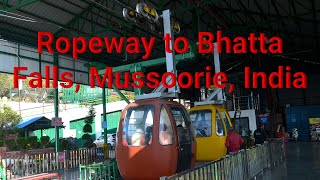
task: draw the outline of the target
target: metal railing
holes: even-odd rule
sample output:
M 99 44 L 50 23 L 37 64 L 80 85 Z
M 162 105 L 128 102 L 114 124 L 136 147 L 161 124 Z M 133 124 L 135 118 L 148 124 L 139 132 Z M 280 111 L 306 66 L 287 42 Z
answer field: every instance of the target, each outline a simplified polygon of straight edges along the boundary
M 200 166 L 168 177 L 161 177 L 160 180 L 210 180 L 247 180 L 251 179 L 255 177 L 266 169 L 274 166 L 278 163 L 282 161 L 285 155 L 283 139 L 271 139 L 262 145 L 258 145 L 253 147 L 253 148 L 242 150 L 238 153 L 232 155 L 228 155 L 216 161 L 210 162 L 206 164 Z
M 103 162 L 107 159 L 115 158 L 115 152 L 114 147 L 96 147 L 98 148 L 84 149 L 66 151 L 55 153 L 55 152 L 39 154 L 29 155 L 25 155 L 20 157 L 4 158 L 0 158 L 1 165 L 3 169 L 4 175 L 6 179 L 10 179 L 14 178 L 27 176 L 40 173 L 54 171 L 62 169 L 68 169 L 79 168 L 80 165 L 87 165 L 95 163 Z
M 252 92 L 249 96 L 241 96 L 237 97 L 233 95 L 233 109 L 234 111 L 239 110 L 245 110 L 254 109 L 259 110 L 260 108 L 260 97 L 258 93 L 255 97 Z

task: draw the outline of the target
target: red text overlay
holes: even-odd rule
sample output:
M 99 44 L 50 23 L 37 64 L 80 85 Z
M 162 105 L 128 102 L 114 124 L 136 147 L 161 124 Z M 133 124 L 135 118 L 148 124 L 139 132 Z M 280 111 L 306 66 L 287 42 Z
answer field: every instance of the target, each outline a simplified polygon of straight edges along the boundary
M 109 53 L 123 53 L 124 50 L 128 53 L 133 53 L 137 54 L 144 53 L 142 59 L 148 59 L 155 44 L 156 38 L 152 37 L 148 39 L 145 37 L 118 37 L 120 38 L 112 37 L 113 38 L 105 37 L 104 38 L 98 37 L 94 37 L 87 39 L 84 37 L 74 37 L 70 39 L 67 37 L 61 37 L 55 38 L 51 32 L 38 32 L 38 53 L 42 53 L 44 49 L 51 53 L 55 51 L 61 54 L 71 53 L 74 60 L 77 59 L 79 55 L 88 51 L 92 53 L 97 54 L 104 52 Z M 215 36 L 212 32 L 199 32 L 198 37 L 198 46 L 197 44 L 198 53 L 212 53 L 214 49 L 213 43 L 217 42 L 217 52 L 220 53 L 264 53 L 264 54 L 269 53 L 277 54 L 283 52 L 282 47 L 282 39 L 279 37 L 274 37 L 268 38 L 264 33 L 260 33 L 257 37 L 253 32 L 247 37 L 237 37 L 233 39 L 226 36 L 223 36 L 222 31 L 217 31 Z M 173 41 L 174 49 L 177 53 L 187 53 L 191 44 L 186 37 L 178 37 Z M 165 52 L 171 53 L 170 43 L 172 39 L 169 34 L 166 34 L 163 39 L 165 43 Z M 258 42 L 259 44 L 259 48 L 255 47 Z
M 182 88 L 199 88 L 202 86 L 209 88 L 213 85 L 218 88 L 228 88 L 228 92 L 232 92 L 234 88 L 234 85 L 229 83 L 227 75 L 223 72 L 211 73 L 211 67 L 207 66 L 203 72 L 197 72 L 193 73 L 187 72 L 182 72 L 177 75 L 171 72 L 167 72 L 161 75 L 156 72 L 152 72 L 145 74 L 141 72 L 136 72 L 132 73 L 128 72 L 112 72 L 112 67 L 106 67 L 104 74 L 101 78 L 98 72 L 98 69 L 94 67 L 90 67 L 89 83 L 92 88 L 98 86 L 102 88 L 105 84 L 107 88 L 112 88 L 114 84 L 118 89 L 142 88 L 146 86 L 151 89 L 156 88 L 161 84 L 166 88 L 170 88 L 178 85 Z M 284 67 L 279 65 L 278 71 L 267 74 L 263 72 L 251 72 L 250 67 L 244 67 L 245 76 L 244 87 L 247 88 L 259 88 L 257 87 L 265 88 L 269 87 L 274 88 L 307 88 L 307 77 L 305 73 L 301 72 L 291 72 L 291 67 L 289 66 Z M 60 85 L 64 88 L 69 88 L 73 86 L 73 75 L 69 72 L 58 73 L 58 68 L 55 66 L 51 67 L 46 65 L 45 70 L 45 77 L 42 77 L 41 72 L 33 72 L 28 76 L 31 77 L 28 85 L 32 88 L 57 88 L 60 78 Z M 28 67 L 14 67 L 14 88 L 18 88 L 18 79 L 26 79 L 27 76 L 18 75 L 23 71 L 27 71 Z M 205 85 L 200 85 L 200 79 L 205 79 Z M 166 79 L 169 77 L 172 79 L 171 83 L 167 83 Z M 50 83 L 50 79 L 54 79 L 52 85 Z M 42 79 L 45 79 L 45 84 L 43 84 Z M 53 77 L 50 76 L 52 70 Z M 79 86 L 76 89 L 77 92 L 79 90 Z

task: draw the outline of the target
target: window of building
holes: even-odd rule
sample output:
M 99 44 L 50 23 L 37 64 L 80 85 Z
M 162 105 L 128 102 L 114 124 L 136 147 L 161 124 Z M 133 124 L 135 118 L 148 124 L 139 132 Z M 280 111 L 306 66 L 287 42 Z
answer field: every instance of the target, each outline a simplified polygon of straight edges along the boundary
M 195 129 L 197 138 L 198 137 L 210 137 L 212 134 L 212 111 L 210 110 L 199 110 L 195 111 L 192 111 L 190 114 L 190 118 L 192 122 L 193 128 Z
M 222 120 L 218 111 L 216 111 L 216 132 L 217 136 L 224 136 L 225 134 L 224 128 L 224 124 L 223 124 Z
M 173 130 L 168 113 L 166 109 L 162 106 L 160 113 L 159 133 L 159 143 L 162 145 L 170 145 L 174 143 L 174 137 Z
M 234 119 L 235 118 L 232 118 L 232 122 L 234 122 L 234 126 L 233 124 L 235 130 L 242 136 L 246 136 L 247 132 L 250 130 L 249 125 L 249 118 L 247 117 L 241 117 L 239 120 L 238 117 L 236 122 Z
M 134 146 L 141 146 L 148 145 L 151 143 L 154 112 L 154 107 L 150 105 L 142 105 L 144 106 L 133 107 L 128 109 L 125 118 L 124 122 L 123 137 L 123 145 Z

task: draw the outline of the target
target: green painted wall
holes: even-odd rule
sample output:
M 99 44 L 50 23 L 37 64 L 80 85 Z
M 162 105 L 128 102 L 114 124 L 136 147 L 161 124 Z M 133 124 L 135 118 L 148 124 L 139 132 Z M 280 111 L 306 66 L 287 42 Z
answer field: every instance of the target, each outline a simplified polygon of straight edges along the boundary
M 51 129 L 44 129 L 43 132 L 43 136 L 49 136 L 51 141 L 53 139 L 55 138 L 55 129 L 53 128 L 49 128 Z M 38 139 L 42 138 L 41 137 L 41 130 L 38 130 L 34 131 L 34 132 Z M 59 131 L 59 136 L 62 137 L 63 137 L 63 128 L 60 128 Z
M 70 129 L 75 129 L 76 131 L 76 139 L 77 137 L 79 144 L 77 144 L 81 147 L 83 147 L 82 137 L 84 133 L 85 134 L 83 131 L 83 127 L 85 124 L 85 118 L 81 118 L 83 119 L 79 119 L 72 121 L 70 121 Z M 92 125 L 91 123 L 92 129 L 92 134 L 91 132 L 92 140 L 94 140 L 96 139 L 95 130 L 96 132 L 95 127 L 95 121 L 93 121 Z
M 121 111 L 116 111 L 118 112 L 115 112 L 107 114 L 107 134 L 109 134 L 116 133 L 118 126 L 118 124 L 120 120 L 121 115 Z M 102 116 L 101 119 L 103 118 Z

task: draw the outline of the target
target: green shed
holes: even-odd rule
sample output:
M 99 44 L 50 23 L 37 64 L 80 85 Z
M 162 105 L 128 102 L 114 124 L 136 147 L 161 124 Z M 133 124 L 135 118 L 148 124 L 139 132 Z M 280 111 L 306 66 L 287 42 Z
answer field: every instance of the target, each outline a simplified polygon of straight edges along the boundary
M 106 117 L 107 119 L 107 134 L 111 134 L 116 133 L 120 119 L 122 111 L 114 111 L 116 112 L 107 113 Z M 103 115 L 101 115 L 101 119 L 103 119 Z
M 85 119 L 87 118 L 80 118 L 82 119 L 78 119 L 71 121 L 70 122 L 70 129 L 75 129 L 76 133 L 76 137 L 78 140 L 80 147 L 84 146 L 83 145 L 82 141 L 82 137 L 85 133 L 83 132 L 83 128 L 85 124 Z M 92 140 L 95 140 L 96 139 L 95 130 L 96 132 L 95 127 L 95 121 L 93 121 L 92 125 L 91 123 L 92 129 L 92 133 L 90 133 L 90 134 L 92 138 Z
M 55 128 L 52 128 L 48 129 L 43 129 L 42 132 L 43 136 L 49 136 L 50 140 L 55 139 Z M 42 138 L 41 137 L 41 130 L 35 130 L 34 132 L 38 139 Z M 59 137 L 63 137 L 63 128 L 59 128 Z

